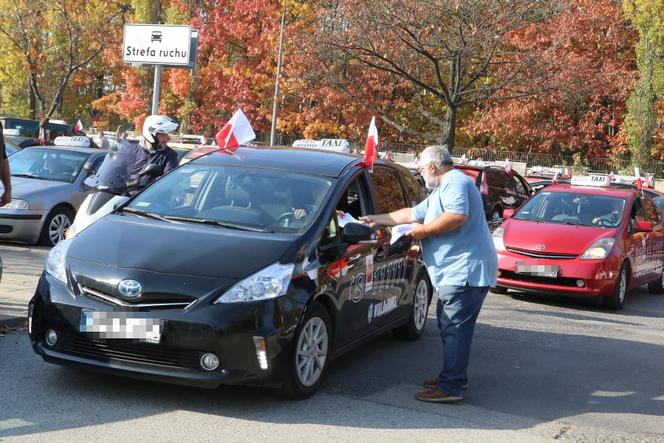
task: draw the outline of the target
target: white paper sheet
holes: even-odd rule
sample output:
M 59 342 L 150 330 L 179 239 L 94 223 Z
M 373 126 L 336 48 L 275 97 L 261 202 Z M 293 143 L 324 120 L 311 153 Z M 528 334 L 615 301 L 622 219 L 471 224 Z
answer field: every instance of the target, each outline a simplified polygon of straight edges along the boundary
M 348 213 L 344 213 L 343 217 L 338 217 L 338 222 L 340 227 L 344 227 L 346 223 L 363 223 L 353 217 Z
M 401 224 L 393 226 L 391 231 L 392 235 L 391 237 L 390 244 L 394 244 L 397 241 L 403 236 L 413 231 L 412 225 L 408 224 Z

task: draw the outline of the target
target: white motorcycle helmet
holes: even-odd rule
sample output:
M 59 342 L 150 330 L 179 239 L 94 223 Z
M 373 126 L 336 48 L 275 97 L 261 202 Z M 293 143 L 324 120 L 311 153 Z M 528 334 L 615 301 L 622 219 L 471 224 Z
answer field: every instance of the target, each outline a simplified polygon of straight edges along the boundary
M 161 133 L 170 134 L 174 132 L 179 128 L 179 124 L 173 119 L 169 117 L 160 115 L 150 115 L 145 120 L 142 131 L 142 135 L 155 149 L 158 144 L 156 137 L 156 134 Z

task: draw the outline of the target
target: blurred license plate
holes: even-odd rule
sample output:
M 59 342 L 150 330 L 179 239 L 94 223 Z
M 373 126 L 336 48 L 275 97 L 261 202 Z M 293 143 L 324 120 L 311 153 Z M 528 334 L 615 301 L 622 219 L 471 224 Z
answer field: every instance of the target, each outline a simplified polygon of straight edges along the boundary
M 128 339 L 151 343 L 159 343 L 163 329 L 164 321 L 159 319 L 139 317 L 130 312 L 112 312 L 81 310 L 80 332 L 91 334 L 93 337 L 103 339 Z
M 543 277 L 554 278 L 558 276 L 558 266 L 552 265 L 543 265 L 525 264 L 517 263 L 515 272 L 518 274 L 522 274 Z

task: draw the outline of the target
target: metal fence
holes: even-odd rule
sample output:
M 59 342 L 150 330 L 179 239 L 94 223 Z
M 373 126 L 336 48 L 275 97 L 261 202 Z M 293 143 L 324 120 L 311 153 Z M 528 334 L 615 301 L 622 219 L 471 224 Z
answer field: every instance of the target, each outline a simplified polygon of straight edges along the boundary
M 623 172 L 629 173 L 633 172 L 630 159 L 615 159 L 603 157 L 599 158 L 582 158 L 576 161 L 573 156 L 560 154 L 534 153 L 511 151 L 497 151 L 489 149 L 471 148 L 454 148 L 451 153 L 453 157 L 460 157 L 464 155 L 470 160 L 501 161 L 508 159 L 513 162 L 520 162 L 525 163 L 527 168 L 538 166 L 545 167 L 555 167 L 575 169 L 581 169 L 585 172 L 601 172 L 605 173 L 612 172 L 618 173 Z M 426 145 L 396 143 L 386 143 L 381 149 L 392 153 L 415 154 L 422 150 Z M 653 162 L 642 167 L 642 175 L 652 175 L 660 178 L 664 176 L 664 162 Z

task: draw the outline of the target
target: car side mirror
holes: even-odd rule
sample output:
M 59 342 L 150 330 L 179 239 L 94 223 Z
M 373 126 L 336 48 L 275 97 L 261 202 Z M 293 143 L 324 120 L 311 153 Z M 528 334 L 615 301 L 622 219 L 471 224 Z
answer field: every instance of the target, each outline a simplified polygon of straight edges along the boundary
M 515 211 L 514 209 L 505 209 L 502 214 L 504 219 L 508 219 L 512 217 L 514 215 Z
M 652 232 L 654 227 L 654 226 L 653 222 L 645 221 L 636 221 L 636 223 L 634 229 L 635 232 Z
M 160 165 L 154 164 L 148 164 L 143 168 L 139 174 L 139 175 L 143 176 L 147 176 L 151 178 L 155 178 L 161 176 L 164 172 L 162 167 Z
M 342 242 L 349 244 L 372 245 L 378 244 L 376 232 L 368 226 L 360 223 L 348 223 L 342 228 L 341 237 Z

